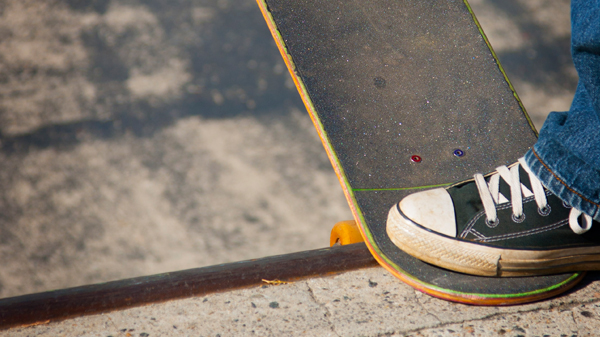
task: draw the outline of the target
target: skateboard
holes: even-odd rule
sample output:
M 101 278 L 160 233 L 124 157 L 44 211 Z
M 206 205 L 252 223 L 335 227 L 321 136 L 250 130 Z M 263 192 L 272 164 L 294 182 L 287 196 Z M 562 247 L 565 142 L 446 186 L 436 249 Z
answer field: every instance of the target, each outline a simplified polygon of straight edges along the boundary
M 390 241 L 385 230 L 388 210 L 405 196 L 416 191 L 444 186 L 470 178 L 477 172 L 492 172 L 497 166 L 513 163 L 535 143 L 537 134 L 516 93 L 507 78 L 468 3 L 460 0 L 374 0 L 370 1 L 294 0 L 257 0 L 259 6 L 327 152 L 352 211 L 358 232 L 377 261 L 396 277 L 422 292 L 447 300 L 480 305 L 507 305 L 531 302 L 551 297 L 568 290 L 583 278 L 584 273 L 567 273 L 558 275 L 514 278 L 501 278 L 470 276 L 429 265 L 403 252 Z M 341 227 L 342 232 L 355 225 L 347 223 Z

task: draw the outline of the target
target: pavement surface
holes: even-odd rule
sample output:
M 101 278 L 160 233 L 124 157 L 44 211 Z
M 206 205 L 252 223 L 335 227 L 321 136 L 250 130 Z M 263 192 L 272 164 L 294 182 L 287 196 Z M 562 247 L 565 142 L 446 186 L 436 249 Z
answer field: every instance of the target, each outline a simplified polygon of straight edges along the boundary
M 11 296 L 324 247 L 334 222 L 352 218 L 336 178 L 255 2 L 251 0 L 0 0 L 0 237 L 0 297 Z M 388 335 L 401 334 L 445 335 L 471 333 L 521 335 L 581 335 L 598 325 L 598 287 L 593 274 L 585 286 L 565 297 L 528 306 L 483 309 L 447 303 L 416 293 L 377 268 L 274 287 L 250 289 L 155 305 L 58 324 L 11 331 L 8 335 L 141 335 L 198 335 L 277 334 Z M 569 54 L 569 2 L 562 0 L 471 0 L 471 5 L 538 130 L 550 110 L 568 110 L 578 79 Z M 369 288 L 369 278 L 380 285 Z M 198 320 L 210 319 L 208 326 Z
M 452 303 L 425 295 L 400 282 L 380 267 L 376 267 L 344 273 L 333 277 L 315 278 L 284 285 L 269 285 L 149 305 L 142 307 L 71 319 L 59 322 L 0 331 L 1 336 L 21 337 L 40 336 L 56 337 L 69 336 L 120 337 L 191 336 L 425 336 L 597 336 L 600 329 L 600 283 L 597 276 L 588 277 L 582 286 L 564 296 L 538 303 L 507 307 L 477 307 Z
M 333 170 L 257 6 L 254 1 L 30 1 L 0 1 L 0 175 L 0 297 L 216 264 L 328 246 L 330 228 L 338 221 L 352 218 Z

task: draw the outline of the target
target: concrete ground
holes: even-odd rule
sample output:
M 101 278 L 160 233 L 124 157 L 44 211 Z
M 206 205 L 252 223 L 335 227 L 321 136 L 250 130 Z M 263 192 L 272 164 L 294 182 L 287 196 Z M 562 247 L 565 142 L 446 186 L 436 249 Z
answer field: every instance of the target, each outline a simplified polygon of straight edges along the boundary
M 38 1 L 0 0 L 0 249 L 0 297 L 196 267 L 328 246 L 330 228 L 335 222 L 352 218 L 335 175 L 261 15 L 254 1 L 203 0 L 199 1 L 114 1 Z
M 0 267 L 0 297 L 17 295 L 323 247 L 328 244 L 329 230 L 336 221 L 352 218 L 335 176 L 254 0 L 4 0 L 0 2 Z M 269 335 L 305 332 L 309 334 L 370 335 L 411 333 L 429 335 L 475 331 L 520 334 L 519 329 L 541 336 L 546 325 L 569 336 L 597 326 L 597 283 L 592 283 L 566 297 L 529 306 L 483 309 L 445 303 L 422 295 L 392 279 L 378 268 L 278 287 L 249 289 L 197 299 L 177 301 L 77 321 L 76 326 L 59 325 L 66 335 L 168 335 L 189 327 L 182 335 L 250 334 Z M 471 0 L 471 4 L 507 72 L 538 128 L 550 110 L 567 110 L 578 80 L 569 55 L 569 1 L 559 0 Z M 42 326 L 17 332 L 24 336 L 45 332 Z M 213 326 L 197 323 L 214 314 Z M 366 279 L 377 280 L 378 288 L 365 287 Z M 297 293 L 299 300 L 293 303 L 288 295 Z M 271 302 L 279 302 L 279 308 L 269 308 Z
M 256 287 L 205 296 L 172 301 L 114 312 L 71 319 L 66 321 L 1 331 L 0 336 L 23 337 L 41 336 L 56 337 L 92 336 L 96 337 L 217 336 L 503 336 L 597 336 L 600 329 L 600 284 L 595 276 L 588 278 L 583 286 L 564 296 L 534 304 L 506 307 L 477 307 L 446 302 L 421 293 L 402 283 L 379 267 L 375 267 L 341 274 L 333 277 L 315 278 L 290 284 Z

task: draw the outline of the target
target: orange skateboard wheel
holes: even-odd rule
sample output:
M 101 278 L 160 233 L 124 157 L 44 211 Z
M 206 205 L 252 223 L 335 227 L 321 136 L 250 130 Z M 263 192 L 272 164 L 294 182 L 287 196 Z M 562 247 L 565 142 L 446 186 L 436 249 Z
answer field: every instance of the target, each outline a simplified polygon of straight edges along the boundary
M 334 246 L 335 244 L 346 245 L 356 243 L 363 242 L 364 240 L 356 223 L 353 219 L 336 223 L 332 229 L 330 237 L 330 246 Z

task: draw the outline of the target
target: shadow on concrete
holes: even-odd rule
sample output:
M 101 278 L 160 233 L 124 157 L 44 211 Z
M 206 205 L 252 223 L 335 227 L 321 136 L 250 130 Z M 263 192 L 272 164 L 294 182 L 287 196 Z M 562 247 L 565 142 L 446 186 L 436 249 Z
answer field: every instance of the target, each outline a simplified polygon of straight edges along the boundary
M 48 148 L 69 148 L 89 138 L 106 139 L 118 137 L 126 133 L 141 137 L 148 137 L 181 119 L 193 116 L 214 119 L 230 118 L 242 115 L 263 116 L 287 114 L 292 106 L 302 108 L 302 103 L 261 14 L 255 2 L 223 1 L 204 1 L 199 2 L 186 0 L 174 1 L 151 0 L 143 2 L 143 7 L 134 1 L 122 1 L 119 5 L 134 5 L 150 12 L 159 21 L 141 28 L 152 29 L 149 42 L 139 27 L 116 29 L 102 22 L 82 29 L 80 36 L 90 61 L 84 71 L 86 79 L 95 86 L 97 94 L 94 101 L 82 104 L 88 117 L 67 122 L 41 123 L 37 128 L 18 134 L 0 135 L 1 151 L 6 154 L 27 152 L 33 149 Z M 126 83 L 135 71 L 147 73 L 169 64 L 173 58 L 181 60 L 186 64 L 187 79 L 177 97 L 136 97 Z M 65 0 L 66 4 L 75 12 L 106 14 L 111 4 L 110 0 Z M 60 114 L 59 108 L 47 105 L 47 114 Z M 76 71 L 71 69 L 64 72 L 50 75 L 68 77 Z M 33 76 L 44 69 L 27 69 Z M 14 75 L 25 69 L 9 69 Z

